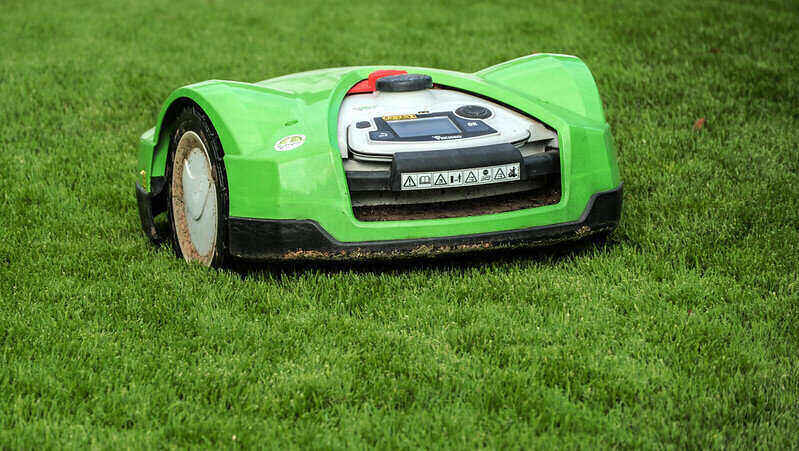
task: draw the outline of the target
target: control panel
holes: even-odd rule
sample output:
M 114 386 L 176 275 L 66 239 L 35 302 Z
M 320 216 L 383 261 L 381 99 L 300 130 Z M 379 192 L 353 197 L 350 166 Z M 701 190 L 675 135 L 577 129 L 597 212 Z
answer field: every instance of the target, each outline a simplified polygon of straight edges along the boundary
M 365 161 L 390 161 L 396 152 L 453 149 L 505 143 L 514 143 L 527 141 L 541 125 L 531 119 L 503 106 L 464 92 L 436 87 L 424 78 L 396 77 L 390 91 L 380 91 L 381 83 L 377 83 L 377 91 L 345 96 L 339 115 L 338 128 L 338 142 L 344 158 L 353 158 Z M 418 84 L 408 89 L 411 82 Z

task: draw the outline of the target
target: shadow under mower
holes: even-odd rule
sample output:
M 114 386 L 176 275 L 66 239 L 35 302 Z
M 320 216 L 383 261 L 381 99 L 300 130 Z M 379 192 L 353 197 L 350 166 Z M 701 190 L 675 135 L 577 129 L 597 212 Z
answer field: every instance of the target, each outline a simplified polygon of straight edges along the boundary
M 580 59 L 566 55 L 538 54 L 516 59 L 470 74 L 428 68 L 372 66 L 325 69 L 284 76 L 255 83 L 212 80 L 179 88 L 165 102 L 155 126 L 140 137 L 136 192 L 143 231 L 154 241 L 170 238 L 176 253 L 186 260 L 217 267 L 229 256 L 252 260 L 283 258 L 336 258 L 425 255 L 501 247 L 529 246 L 579 238 L 615 229 L 621 215 L 622 189 L 614 146 L 593 76 Z M 153 217 L 166 212 L 171 237 L 160 236 Z

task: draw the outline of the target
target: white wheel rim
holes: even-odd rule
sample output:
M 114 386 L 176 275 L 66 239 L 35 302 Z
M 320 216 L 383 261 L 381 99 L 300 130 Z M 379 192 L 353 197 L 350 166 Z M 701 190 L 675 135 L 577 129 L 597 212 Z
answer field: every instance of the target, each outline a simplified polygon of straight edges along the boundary
M 216 245 L 218 218 L 216 187 L 207 150 L 201 138 L 194 131 L 187 131 L 181 136 L 175 153 L 172 184 L 173 192 L 173 210 L 175 214 L 175 226 L 180 247 L 186 261 L 198 261 L 209 266 L 213 258 Z

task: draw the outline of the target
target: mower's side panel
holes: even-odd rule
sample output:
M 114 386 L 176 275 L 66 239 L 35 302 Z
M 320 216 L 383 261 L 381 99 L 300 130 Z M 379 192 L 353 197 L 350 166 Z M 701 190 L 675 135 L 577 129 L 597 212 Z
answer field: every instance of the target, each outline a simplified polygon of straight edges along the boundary
M 552 104 L 599 122 L 606 122 L 599 94 L 593 76 L 585 64 L 577 57 L 564 55 L 542 54 L 535 54 L 496 65 L 475 73 L 487 81 L 515 90 L 548 104 Z
M 605 117 L 596 83 L 588 67 L 577 57 L 565 55 L 543 54 L 535 54 L 496 65 L 475 73 L 487 81 L 518 92 L 527 97 L 535 100 L 566 119 L 574 142 L 569 150 L 575 160 L 579 160 L 588 172 L 592 168 L 605 170 L 610 176 L 612 185 L 618 185 L 620 181 L 615 148 Z M 576 173 L 574 182 L 581 183 L 581 174 Z M 558 113 L 559 110 L 567 110 L 570 114 Z M 582 117 L 578 120 L 570 117 L 575 115 Z M 566 130 L 558 130 L 562 135 Z M 603 153 L 596 149 L 604 149 Z
M 202 109 L 212 122 L 222 145 L 229 189 L 230 216 L 269 218 L 310 218 L 320 213 L 320 204 L 339 213 L 349 209 L 349 196 L 338 150 L 331 152 L 331 142 L 328 135 L 331 88 L 325 85 L 338 85 L 341 78 L 320 73 L 314 83 L 303 79 L 302 93 L 290 89 L 224 81 L 212 81 L 189 86 L 176 90 L 165 103 L 154 131 L 142 140 L 139 165 L 149 178 L 163 175 L 169 138 L 172 130 L 169 122 L 170 110 L 175 105 L 195 103 Z M 279 152 L 274 147 L 277 141 L 289 135 L 303 135 L 306 139 L 300 147 L 289 151 Z

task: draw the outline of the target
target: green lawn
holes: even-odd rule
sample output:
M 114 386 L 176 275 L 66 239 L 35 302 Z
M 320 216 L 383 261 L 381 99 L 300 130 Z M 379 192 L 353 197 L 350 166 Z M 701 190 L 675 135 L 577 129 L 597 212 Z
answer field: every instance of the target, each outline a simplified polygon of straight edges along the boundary
M 135 448 L 200 446 L 423 447 L 799 447 L 799 5 L 795 2 L 535 2 L 291 2 L 255 5 L 222 1 L 35 2 L 0 0 L 0 448 L 79 447 Z M 618 147 L 625 197 L 622 224 L 607 242 L 450 259 L 338 266 L 331 263 L 240 266 L 218 272 L 185 265 L 167 250 L 150 247 L 140 231 L 133 190 L 138 135 L 153 125 L 162 101 L 175 87 L 211 78 L 251 81 L 322 67 L 386 63 L 474 71 L 514 57 L 541 51 L 579 55 L 594 72 Z M 699 117 L 707 120 L 700 130 L 691 129 Z

